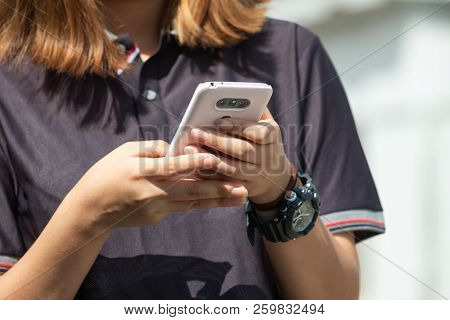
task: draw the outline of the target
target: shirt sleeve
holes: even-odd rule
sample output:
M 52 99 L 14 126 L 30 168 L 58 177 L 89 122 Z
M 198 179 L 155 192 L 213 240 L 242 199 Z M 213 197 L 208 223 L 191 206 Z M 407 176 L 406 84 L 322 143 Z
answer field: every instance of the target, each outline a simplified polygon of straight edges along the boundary
M 0 140 L 0 272 L 6 272 L 18 259 L 24 252 L 24 246 L 17 222 L 16 207 L 15 185 L 12 173 L 12 169 L 7 160 L 5 147 Z
M 299 73 L 301 101 L 300 105 L 301 125 L 306 128 L 299 157 L 301 161 L 301 169 L 311 175 L 317 187 L 321 201 L 321 219 L 325 226 L 333 233 L 354 231 L 356 242 L 384 232 L 385 228 L 382 208 L 372 176 L 359 139 L 347 97 L 338 75 L 328 55 L 317 37 L 310 34 L 309 45 L 303 52 L 299 52 Z

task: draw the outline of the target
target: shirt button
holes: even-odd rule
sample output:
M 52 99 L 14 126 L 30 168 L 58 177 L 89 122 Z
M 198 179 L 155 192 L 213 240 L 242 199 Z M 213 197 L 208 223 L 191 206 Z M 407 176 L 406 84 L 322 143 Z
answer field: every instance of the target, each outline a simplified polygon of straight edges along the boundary
M 146 100 L 151 101 L 155 100 L 157 97 L 157 93 L 154 91 L 149 89 L 144 92 L 144 96 Z

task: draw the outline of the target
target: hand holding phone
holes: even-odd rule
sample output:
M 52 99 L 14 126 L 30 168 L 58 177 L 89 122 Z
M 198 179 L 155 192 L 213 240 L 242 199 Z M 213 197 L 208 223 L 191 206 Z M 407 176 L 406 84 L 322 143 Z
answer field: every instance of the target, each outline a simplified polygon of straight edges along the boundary
M 225 82 L 209 82 L 199 84 L 191 100 L 174 137 L 170 145 L 167 156 L 175 156 L 184 154 L 184 148 L 190 144 L 189 135 L 190 130 L 197 127 L 208 126 L 213 126 L 216 120 L 229 117 L 238 118 L 249 121 L 258 122 L 272 95 L 273 90 L 271 86 L 263 83 Z

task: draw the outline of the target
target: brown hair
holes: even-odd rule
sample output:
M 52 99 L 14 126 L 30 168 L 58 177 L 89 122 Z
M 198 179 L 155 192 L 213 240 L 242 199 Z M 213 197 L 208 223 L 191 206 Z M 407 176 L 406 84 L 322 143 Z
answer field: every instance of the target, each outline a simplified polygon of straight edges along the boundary
M 31 62 L 59 72 L 74 75 L 82 75 L 86 73 L 95 73 L 103 76 L 112 74 L 119 68 L 125 68 L 124 55 L 106 34 L 100 0 L 7 0 L 0 2 L 0 63 L 20 64 L 27 57 Z M 270 0 L 172 0 L 166 11 L 164 27 L 172 27 L 176 32 L 179 43 L 191 47 L 220 47 L 234 44 L 244 39 L 250 34 L 258 32 L 264 23 L 265 8 L 261 5 Z

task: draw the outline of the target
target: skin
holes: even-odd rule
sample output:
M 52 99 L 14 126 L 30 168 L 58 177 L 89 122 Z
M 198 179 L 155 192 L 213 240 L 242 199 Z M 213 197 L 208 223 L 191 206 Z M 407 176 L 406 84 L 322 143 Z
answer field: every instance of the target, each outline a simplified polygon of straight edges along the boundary
M 168 0 L 103 0 L 107 16 L 106 23 L 110 31 L 116 34 L 129 34 L 139 44 L 139 48 L 141 52 L 141 59 L 145 61 L 158 51 L 160 45 L 159 41 L 163 14 L 167 4 Z
M 159 222 L 172 212 L 185 211 L 194 208 L 209 208 L 241 205 L 247 196 L 252 202 L 263 203 L 279 197 L 289 180 L 289 162 L 285 154 L 278 126 L 267 111 L 260 123 L 250 123 L 237 119 L 228 119 L 212 130 L 194 130 L 190 133 L 195 144 L 186 148 L 186 155 L 169 159 L 162 158 L 167 151 L 167 143 L 161 141 L 131 142 L 123 145 L 107 155 L 90 168 L 64 199 L 37 240 L 22 258 L 7 272 L 0 277 L 0 299 L 73 299 L 110 233 L 117 227 L 152 225 Z M 285 299 L 358 299 L 359 283 L 359 266 L 353 236 L 349 234 L 330 234 L 319 220 L 309 235 L 287 243 L 277 244 L 264 240 L 264 246 Z M 130 33 L 141 49 L 141 58 L 145 61 L 158 50 L 160 29 L 165 0 L 104 0 L 108 29 L 116 33 Z M 276 212 L 256 212 L 262 219 L 271 219 Z M 205 152 L 204 146 L 221 153 L 216 155 Z M 185 179 L 199 176 L 203 179 Z

